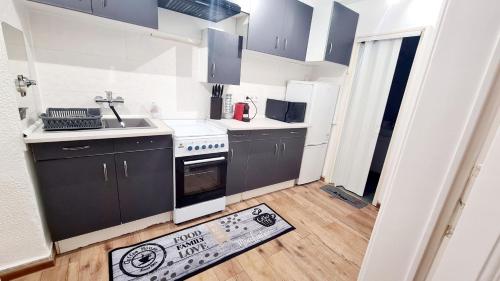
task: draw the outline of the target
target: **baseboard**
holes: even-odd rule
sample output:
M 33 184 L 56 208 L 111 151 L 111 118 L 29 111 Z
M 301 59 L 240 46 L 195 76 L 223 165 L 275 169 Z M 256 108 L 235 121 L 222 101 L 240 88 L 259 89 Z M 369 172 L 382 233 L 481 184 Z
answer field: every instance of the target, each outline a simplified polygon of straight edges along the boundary
M 55 265 L 55 250 L 56 249 L 52 248 L 51 253 L 49 257 L 38 260 L 21 265 L 1 271 L 0 272 L 0 280 L 4 281 L 8 281 L 39 271 L 49 268 Z
M 172 221 L 172 212 L 168 212 L 131 222 L 108 228 L 85 234 L 78 236 L 55 242 L 56 252 L 59 254 L 67 252 L 93 244 L 124 235 L 130 233 L 144 229 L 150 226 L 167 222 Z
M 249 199 L 263 195 L 277 191 L 289 188 L 294 186 L 295 184 L 295 180 L 291 180 L 289 181 L 283 182 L 264 187 L 259 188 L 241 193 L 242 200 L 246 200 Z
M 242 193 L 237 193 L 239 194 L 229 195 L 231 196 L 226 196 L 226 205 L 230 205 L 242 201 Z

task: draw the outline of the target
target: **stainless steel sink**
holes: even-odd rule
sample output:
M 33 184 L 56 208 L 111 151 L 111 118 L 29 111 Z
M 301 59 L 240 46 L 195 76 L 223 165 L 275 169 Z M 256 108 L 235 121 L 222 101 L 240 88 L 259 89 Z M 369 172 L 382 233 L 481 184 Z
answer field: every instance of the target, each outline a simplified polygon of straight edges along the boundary
M 125 124 L 125 128 L 123 128 L 117 120 L 118 119 L 102 119 L 102 124 L 103 122 L 104 129 L 138 129 L 142 128 L 146 129 L 151 128 L 156 128 L 156 127 L 149 119 L 145 118 L 122 118 L 122 120 Z

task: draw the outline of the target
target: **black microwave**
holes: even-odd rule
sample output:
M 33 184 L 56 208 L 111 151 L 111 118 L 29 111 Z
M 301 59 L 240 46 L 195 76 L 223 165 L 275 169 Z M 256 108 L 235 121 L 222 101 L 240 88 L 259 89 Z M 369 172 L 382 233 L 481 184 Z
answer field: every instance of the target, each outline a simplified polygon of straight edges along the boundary
M 301 102 L 291 102 L 280 100 L 271 99 L 267 99 L 266 103 L 266 107 L 265 116 L 268 118 L 277 120 L 289 123 L 300 123 L 304 122 L 306 110 L 307 103 Z

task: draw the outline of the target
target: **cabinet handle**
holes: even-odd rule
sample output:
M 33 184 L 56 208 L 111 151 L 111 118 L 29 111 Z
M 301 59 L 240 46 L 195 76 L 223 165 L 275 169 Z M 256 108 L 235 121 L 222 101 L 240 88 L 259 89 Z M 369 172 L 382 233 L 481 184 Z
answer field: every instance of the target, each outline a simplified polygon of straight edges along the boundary
M 286 149 L 286 143 L 282 143 L 283 147 L 283 153 L 285 153 Z
M 215 77 L 216 65 L 215 63 L 212 63 L 212 78 L 214 78 Z
M 230 163 L 231 162 L 232 162 L 234 155 L 234 149 L 231 149 Z
M 279 45 L 279 40 L 280 42 L 279 37 L 280 36 L 276 36 L 275 49 L 278 49 Z
M 76 151 L 88 149 L 91 147 L 88 145 L 84 146 L 74 147 L 63 147 L 62 150 L 65 151 Z
M 278 144 L 275 144 L 275 153 L 273 154 L 277 155 L 278 151 Z
M 332 52 L 333 44 L 331 41 L 329 44 L 329 49 L 328 53 L 330 54 Z
M 296 131 L 290 131 L 290 134 L 298 134 L 298 132 Z
M 107 7 L 107 0 L 102 0 L 102 7 L 105 8 Z
M 103 168 L 104 178 L 105 182 L 108 182 L 108 177 L 107 164 L 105 163 L 103 163 Z
M 286 37 L 284 40 L 284 50 L 288 49 L 287 48 L 287 43 L 288 41 Z
M 124 167 L 124 174 L 127 179 L 128 177 L 128 166 L 127 161 L 123 161 Z

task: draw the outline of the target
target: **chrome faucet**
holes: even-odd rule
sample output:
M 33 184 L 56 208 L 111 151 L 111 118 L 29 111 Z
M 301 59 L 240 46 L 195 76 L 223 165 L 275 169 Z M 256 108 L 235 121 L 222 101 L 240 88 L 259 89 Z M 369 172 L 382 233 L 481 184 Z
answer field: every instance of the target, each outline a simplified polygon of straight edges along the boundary
M 124 103 L 124 99 L 123 98 L 119 96 L 113 99 L 113 95 L 112 91 L 105 91 L 106 97 L 106 98 L 101 97 L 103 96 L 96 96 L 95 98 L 95 102 L 98 103 L 108 103 L 108 104 L 110 108 L 113 112 L 116 117 L 122 128 L 126 128 L 126 125 L 121 118 L 116 110 L 114 106 L 114 103 Z

